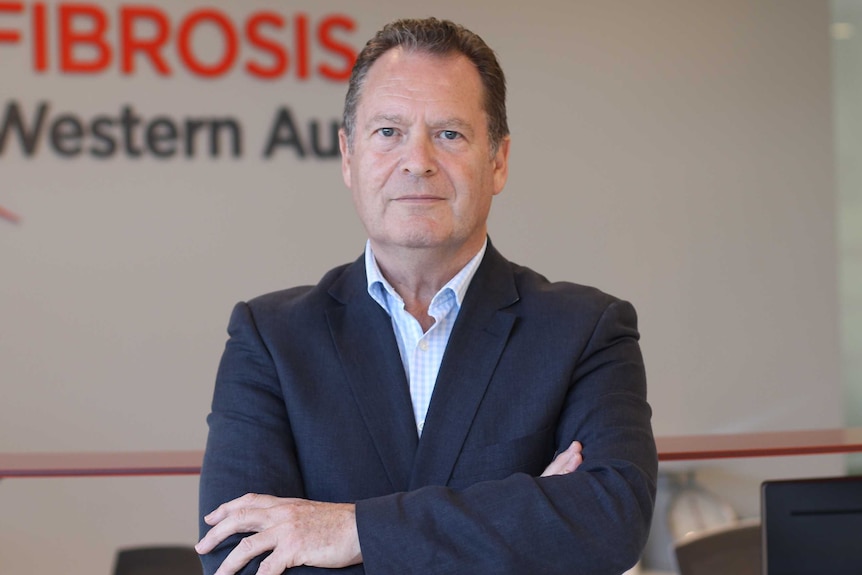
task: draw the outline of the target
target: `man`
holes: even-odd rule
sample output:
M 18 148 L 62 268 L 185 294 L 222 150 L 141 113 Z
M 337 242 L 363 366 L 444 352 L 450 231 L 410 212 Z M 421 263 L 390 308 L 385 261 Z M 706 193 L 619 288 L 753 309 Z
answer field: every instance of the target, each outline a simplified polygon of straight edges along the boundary
M 217 378 L 201 485 L 202 539 L 198 546 L 207 574 L 254 573 L 311 573 L 339 567 L 350 573 L 399 574 L 485 574 L 620 573 L 635 563 L 644 544 L 653 508 L 657 462 L 633 307 L 590 287 L 554 282 L 504 259 L 487 240 L 486 222 L 492 199 L 506 183 L 510 140 L 506 121 L 504 76 L 493 53 L 478 36 L 448 21 L 400 20 L 383 28 L 359 54 L 350 82 L 340 137 L 343 176 L 369 238 L 363 258 L 329 272 L 317 286 L 293 288 L 237 305 L 230 320 L 228 341 Z

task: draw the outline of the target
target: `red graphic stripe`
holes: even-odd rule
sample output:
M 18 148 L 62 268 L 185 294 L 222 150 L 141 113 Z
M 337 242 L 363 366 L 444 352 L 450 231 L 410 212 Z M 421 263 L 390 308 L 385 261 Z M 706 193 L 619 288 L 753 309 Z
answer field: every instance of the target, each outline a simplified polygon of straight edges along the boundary
M 19 223 L 21 218 L 16 214 L 8 210 L 1 206 L 0 207 L 0 219 L 5 219 L 13 223 Z
M 0 29 L 0 42 L 16 43 L 20 41 L 20 33 L 16 31 L 12 31 L 4 29 Z M 19 13 L 23 11 L 23 2 L 0 2 L 0 12 L 6 12 Z

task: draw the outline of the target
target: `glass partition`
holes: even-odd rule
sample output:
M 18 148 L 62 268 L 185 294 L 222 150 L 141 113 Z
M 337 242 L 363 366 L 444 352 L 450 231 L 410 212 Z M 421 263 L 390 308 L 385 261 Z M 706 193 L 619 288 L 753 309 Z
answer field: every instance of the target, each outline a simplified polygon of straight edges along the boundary
M 847 426 L 862 426 L 862 0 L 833 0 L 831 32 L 833 43 L 832 58 L 833 72 L 832 77 L 834 110 L 837 206 L 837 241 L 839 252 L 839 283 L 841 312 L 842 366 L 845 394 L 845 413 Z M 862 457 L 855 455 L 849 459 L 851 473 L 862 473 Z

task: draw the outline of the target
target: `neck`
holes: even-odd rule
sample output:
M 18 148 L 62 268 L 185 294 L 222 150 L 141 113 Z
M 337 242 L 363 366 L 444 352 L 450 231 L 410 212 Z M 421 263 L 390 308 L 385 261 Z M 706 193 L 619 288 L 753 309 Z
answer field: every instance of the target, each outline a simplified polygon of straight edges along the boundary
M 447 251 L 440 248 L 408 248 L 381 246 L 372 241 L 371 245 L 378 265 L 383 275 L 405 302 L 405 309 L 419 321 L 425 331 L 435 322 L 427 313 L 433 296 L 460 271 L 480 250 L 485 240 L 484 235 L 478 244 L 464 245 L 457 250 Z

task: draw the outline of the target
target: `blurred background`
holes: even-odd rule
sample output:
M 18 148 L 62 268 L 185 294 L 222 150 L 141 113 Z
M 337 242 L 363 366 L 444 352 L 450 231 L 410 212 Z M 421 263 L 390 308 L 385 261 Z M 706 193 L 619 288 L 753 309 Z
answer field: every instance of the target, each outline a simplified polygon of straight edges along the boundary
M 365 238 L 342 182 L 335 135 L 352 58 L 373 33 L 392 18 L 435 16 L 456 20 L 477 32 L 497 51 L 508 78 L 512 145 L 509 183 L 492 208 L 491 238 L 505 256 L 555 279 L 590 284 L 633 302 L 639 313 L 656 434 L 664 435 L 862 426 L 862 29 L 862 1 L 838 0 L 537 0 L 526 5 L 510 1 L 395 1 L 151 0 L 133 5 L 101 0 L 89 2 L 0 2 L 0 451 L 13 453 L 203 449 L 215 370 L 225 341 L 228 315 L 235 302 L 287 286 L 316 283 L 327 269 L 360 256 Z M 0 480 L 0 573 L 108 573 L 117 547 L 197 541 L 197 477 Z M 663 465 L 664 477 L 694 476 L 742 517 L 758 515 L 758 484 L 766 478 L 834 475 L 862 469 L 859 458 L 820 456 Z M 656 534 L 666 530 L 666 509 L 658 510 Z M 650 552 L 661 567 L 664 539 Z

